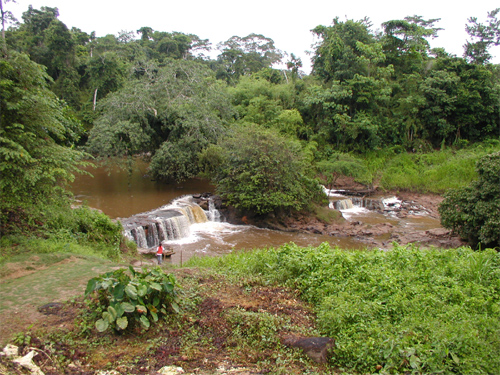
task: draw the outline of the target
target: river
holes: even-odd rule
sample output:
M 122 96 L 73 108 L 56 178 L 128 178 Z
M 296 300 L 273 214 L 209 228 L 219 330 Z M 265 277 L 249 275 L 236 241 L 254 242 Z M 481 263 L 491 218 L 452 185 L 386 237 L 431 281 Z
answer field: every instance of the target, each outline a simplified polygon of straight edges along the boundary
M 127 169 L 121 168 L 113 163 L 101 164 L 96 168 L 86 168 L 94 177 L 79 174 L 72 185 L 72 191 L 76 199 L 89 206 L 100 210 L 114 219 L 130 218 L 134 215 L 148 212 L 169 204 L 183 196 L 215 191 L 215 187 L 206 180 L 192 179 L 180 184 L 162 184 L 152 181 L 147 175 L 147 163 L 137 160 Z M 214 256 L 224 254 L 235 250 L 274 247 L 293 242 L 301 246 L 316 246 L 324 242 L 350 249 L 361 249 L 366 247 L 366 243 L 354 237 L 321 235 L 305 233 L 289 233 L 243 225 L 234 225 L 219 221 L 203 221 L 190 224 L 188 236 L 167 241 L 176 253 L 168 260 L 175 264 L 181 264 L 193 256 Z M 424 230 L 440 225 L 436 220 L 420 215 L 404 220 L 389 214 L 384 214 L 360 207 L 351 206 L 341 210 L 347 220 L 361 221 L 372 224 L 387 222 L 397 226 Z M 335 194 L 331 202 L 343 198 Z

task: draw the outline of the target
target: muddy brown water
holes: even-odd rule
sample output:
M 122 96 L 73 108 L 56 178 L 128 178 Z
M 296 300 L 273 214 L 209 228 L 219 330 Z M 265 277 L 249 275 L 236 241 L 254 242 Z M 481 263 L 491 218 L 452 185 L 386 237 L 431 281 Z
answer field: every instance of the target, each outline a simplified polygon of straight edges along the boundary
M 78 175 L 72 186 L 72 191 L 76 199 L 102 211 L 113 219 L 129 217 L 136 214 L 147 212 L 168 204 L 173 200 L 182 196 L 214 191 L 215 187 L 206 180 L 192 179 L 180 184 L 162 184 L 151 180 L 147 173 L 147 162 L 135 161 L 132 167 L 127 170 L 111 164 L 101 164 L 96 168 L 86 169 L 94 176 Z M 258 228 L 244 225 L 234 225 L 223 222 L 206 222 L 192 225 L 190 237 L 168 243 L 176 253 L 167 261 L 176 264 L 186 262 L 191 256 L 215 256 L 225 254 L 235 250 L 273 247 L 292 242 L 300 246 L 317 246 L 324 242 L 347 249 L 362 249 L 367 247 L 366 241 L 357 238 L 299 233 L 290 233 Z M 439 220 L 422 215 L 416 215 L 403 219 L 373 211 L 354 208 L 355 209 L 342 211 L 347 220 L 357 220 L 371 225 L 387 222 L 397 227 L 412 230 L 425 230 L 439 227 Z

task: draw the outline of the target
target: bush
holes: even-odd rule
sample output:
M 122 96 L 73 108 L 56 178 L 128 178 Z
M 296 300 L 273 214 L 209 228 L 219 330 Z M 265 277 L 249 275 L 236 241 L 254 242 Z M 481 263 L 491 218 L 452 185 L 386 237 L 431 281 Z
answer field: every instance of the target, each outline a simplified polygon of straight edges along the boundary
M 479 176 L 477 181 L 473 182 L 470 186 L 452 190 L 445 194 L 445 198 L 441 204 L 439 210 L 441 217 L 441 222 L 444 227 L 451 229 L 465 239 L 473 246 L 480 245 L 484 247 L 500 247 L 500 152 L 485 156 L 476 163 L 476 170 Z
M 156 323 L 160 317 L 165 316 L 171 311 L 179 312 L 178 299 L 176 288 L 176 281 L 173 275 L 165 273 L 158 267 L 148 271 L 139 272 L 129 267 L 130 275 L 123 269 L 115 270 L 89 280 L 85 293 L 87 297 L 93 293 L 96 298 L 96 311 L 101 312 L 100 318 L 95 323 L 97 330 L 103 332 L 110 328 L 119 331 L 129 330 L 138 325 L 147 330 L 152 323 Z
M 318 202 L 326 198 L 318 182 L 309 176 L 310 164 L 299 142 L 281 135 L 274 131 L 250 124 L 233 128 L 231 133 L 219 143 L 219 146 L 203 153 L 205 170 L 212 171 L 213 180 L 217 185 L 217 191 L 223 198 L 227 199 L 229 204 L 237 208 L 259 214 L 266 214 L 283 210 L 297 211 L 309 206 L 313 202 Z M 220 157 L 213 154 L 217 152 L 221 153 Z M 217 161 L 215 166 L 213 160 Z

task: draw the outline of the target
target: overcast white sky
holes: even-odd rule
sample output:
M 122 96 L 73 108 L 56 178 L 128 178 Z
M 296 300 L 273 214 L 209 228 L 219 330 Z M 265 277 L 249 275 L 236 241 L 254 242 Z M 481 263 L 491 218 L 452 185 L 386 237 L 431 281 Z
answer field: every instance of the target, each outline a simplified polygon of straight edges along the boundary
M 380 28 L 382 22 L 414 15 L 419 15 L 425 19 L 442 18 L 437 26 L 443 28 L 439 33 L 438 38 L 431 41 L 431 47 L 444 47 L 447 52 L 461 56 L 467 36 L 465 29 L 467 18 L 474 16 L 484 23 L 488 12 L 500 6 L 499 0 L 478 0 L 459 3 L 440 0 L 420 0 L 416 1 L 394 0 L 341 0 L 318 0 L 302 1 L 260 0 L 241 1 L 235 0 L 160 0 L 154 1 L 107 0 L 16 0 L 16 3 L 8 2 L 5 6 L 22 22 L 22 13 L 27 10 L 30 4 L 36 9 L 46 6 L 59 8 L 59 19 L 69 27 L 77 27 L 88 33 L 95 31 L 98 37 L 110 34 L 118 35 L 119 31 L 135 31 L 144 26 L 150 26 L 153 30 L 170 32 L 174 31 L 197 35 L 201 38 L 210 40 L 214 48 L 218 42 L 225 41 L 234 35 L 243 37 L 251 33 L 261 34 L 274 40 L 276 48 L 301 56 L 306 73 L 310 72 L 310 57 L 305 53 L 312 50 L 311 46 L 315 41 L 310 30 L 319 25 L 331 25 L 333 19 L 338 16 L 340 20 L 351 19 L 358 20 L 367 16 L 372 20 L 374 30 Z M 495 57 L 492 62 L 500 64 L 500 46 L 490 51 Z

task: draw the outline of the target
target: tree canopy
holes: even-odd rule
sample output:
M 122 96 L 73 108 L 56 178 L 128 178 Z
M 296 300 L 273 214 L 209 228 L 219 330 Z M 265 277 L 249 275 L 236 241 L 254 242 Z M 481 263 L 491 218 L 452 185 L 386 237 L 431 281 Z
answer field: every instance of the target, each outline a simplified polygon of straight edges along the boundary
M 301 71 L 302 62 L 296 55 L 280 50 L 271 37 L 256 33 L 232 37 L 216 44 L 218 55 L 213 58 L 211 41 L 190 33 L 156 30 L 146 25 L 134 31 L 123 31 L 101 37 L 64 24 L 56 7 L 28 8 L 19 24 L 14 23 L 3 1 L 2 6 L 3 43 L 7 51 L 17 51 L 9 55 L 24 61 L 29 78 L 35 62 L 42 77 L 44 97 L 34 108 L 43 104 L 57 109 L 56 121 L 42 127 L 52 141 L 48 142 L 38 133 L 40 149 L 50 153 L 50 147 L 82 147 L 97 157 L 141 155 L 151 157 L 150 174 L 157 180 L 177 182 L 200 174 L 199 156 L 203 154 L 205 167 L 210 154 L 217 163 L 223 155 L 217 147 L 233 147 L 235 141 L 245 143 L 243 135 L 260 141 L 260 135 L 265 133 L 278 145 L 291 147 L 291 160 L 301 160 L 299 169 L 323 172 L 334 177 L 340 167 L 339 153 L 366 153 L 394 147 L 410 152 L 462 145 L 500 137 L 500 68 L 490 62 L 489 48 L 499 42 L 498 8 L 490 12 L 485 24 L 471 16 L 466 27 L 470 37 L 464 57 L 451 56 L 443 49 L 430 49 L 430 40 L 439 36 L 438 19 L 426 19 L 417 15 L 384 22 L 380 30 L 375 32 L 369 18 L 358 20 L 334 18 L 331 25 L 319 25 L 311 29 L 317 39 L 311 57 L 313 68 L 310 76 Z M 4 121 L 10 128 L 2 133 L 3 138 L 17 142 L 31 140 L 31 131 L 24 122 L 12 119 L 13 86 L 25 84 L 11 72 L 13 60 L 2 61 L 6 82 Z M 294 189 L 284 200 L 286 207 L 292 207 L 302 193 Z M 46 111 L 33 116 L 30 110 L 15 104 L 19 114 L 45 118 Z M 299 156 L 296 145 L 297 140 L 310 152 L 307 160 Z M 260 212 L 271 212 L 272 208 L 263 203 L 253 208 Z M 258 175 L 257 163 L 249 163 Z M 19 161 L 28 154 L 18 152 Z M 250 153 L 257 160 L 264 155 Z M 254 132 L 246 132 L 249 123 Z M 29 143 L 21 147 L 37 148 Z M 255 148 L 261 154 L 268 149 Z
M 474 246 L 479 245 L 483 247 L 500 247 L 500 153 L 496 153 L 485 156 L 477 162 L 476 169 L 479 179 L 467 187 L 449 191 L 440 206 L 439 211 L 441 215 L 441 222 L 444 227 L 452 229 L 462 237 Z
M 36 204 L 42 201 L 46 202 L 64 195 L 66 184 L 72 180 L 78 166 L 86 155 L 82 152 L 74 150 L 71 146 L 77 142 L 82 130 L 77 120 L 72 116 L 68 107 L 50 91 L 47 84 L 50 80 L 43 67 L 30 60 L 28 55 L 12 52 L 0 61 L 0 86 L 2 94 L 0 100 L 0 173 L 2 177 L 0 181 L 1 206 L 3 211 Z

